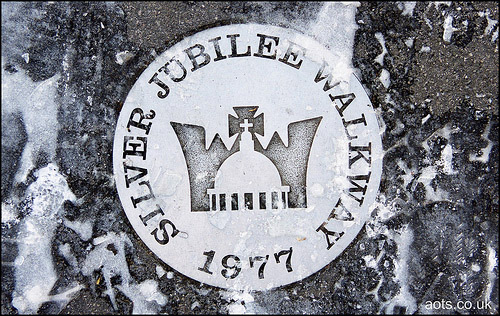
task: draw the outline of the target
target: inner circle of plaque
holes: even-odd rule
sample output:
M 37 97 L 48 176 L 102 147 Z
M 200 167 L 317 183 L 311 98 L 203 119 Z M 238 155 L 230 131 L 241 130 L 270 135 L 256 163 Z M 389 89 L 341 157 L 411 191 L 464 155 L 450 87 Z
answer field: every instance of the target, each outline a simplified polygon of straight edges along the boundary
M 345 81 L 336 84 L 332 79 L 338 74 L 338 56 L 314 40 L 295 31 L 274 26 L 250 24 L 234 24 L 205 30 L 184 39 L 156 58 L 141 75 L 130 91 L 122 107 L 115 134 L 113 160 L 117 190 L 128 219 L 140 238 L 158 257 L 175 270 L 202 283 L 230 289 L 266 290 L 298 281 L 318 271 L 337 257 L 355 238 L 368 218 L 371 204 L 375 201 L 382 170 L 382 147 L 377 119 L 367 95 L 358 79 L 350 72 Z

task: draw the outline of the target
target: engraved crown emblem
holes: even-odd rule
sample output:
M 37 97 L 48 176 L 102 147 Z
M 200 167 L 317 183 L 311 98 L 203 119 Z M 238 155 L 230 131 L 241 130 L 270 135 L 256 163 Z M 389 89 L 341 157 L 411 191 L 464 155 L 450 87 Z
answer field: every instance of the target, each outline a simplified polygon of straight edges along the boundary
M 306 184 L 307 162 L 314 137 L 322 117 L 312 118 L 288 124 L 288 146 L 285 146 L 278 133 L 274 133 L 267 147 L 263 147 L 255 134 L 264 135 L 264 113 L 254 117 L 258 107 L 245 107 L 233 107 L 237 117 L 228 114 L 229 137 L 239 134 L 232 147 L 228 149 L 218 133 L 207 150 L 205 147 L 206 130 L 201 126 L 171 122 L 183 151 L 189 174 L 191 197 L 191 208 L 192 212 L 216 210 L 239 210 L 307 208 Z

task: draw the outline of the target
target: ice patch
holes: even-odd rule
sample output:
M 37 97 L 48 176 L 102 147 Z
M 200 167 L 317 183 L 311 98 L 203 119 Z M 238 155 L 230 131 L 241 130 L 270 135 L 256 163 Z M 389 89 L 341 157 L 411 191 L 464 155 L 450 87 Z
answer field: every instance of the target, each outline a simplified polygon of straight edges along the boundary
M 422 119 L 422 124 L 421 122 L 422 125 L 426 123 L 431 116 L 431 114 L 429 114 L 423 118 Z
M 424 20 L 429 28 L 431 29 L 429 30 L 433 30 L 433 27 L 431 22 L 428 18 L 424 17 Z
M 228 314 L 261 314 L 265 313 L 265 310 L 254 302 L 254 298 L 248 291 L 242 290 L 244 291 L 221 291 L 221 297 L 226 301 L 231 303 L 227 307 Z
M 459 30 L 455 28 L 454 28 L 452 24 L 453 22 L 453 17 L 450 15 L 448 15 L 445 20 L 443 24 L 443 30 L 444 28 L 443 35 L 443 40 L 448 43 L 452 40 L 451 39 L 453 32 Z
M 156 268 L 155 268 L 157 276 L 159 277 L 157 278 L 162 278 L 165 274 L 166 272 L 161 266 L 157 265 L 156 264 Z
M 15 224 L 17 224 L 19 221 L 18 215 L 14 206 L 12 203 L 5 202 L 2 202 L 1 207 L 1 220 L 2 224 L 6 224 L 8 226 Z
M 394 211 L 395 200 L 389 206 L 384 196 L 379 196 L 376 202 L 370 208 L 370 210 L 377 210 L 377 216 L 371 218 L 365 227 L 368 238 L 374 238 L 381 235 L 386 235 L 388 240 L 393 240 L 397 246 L 397 250 L 396 258 L 392 261 L 395 267 L 393 281 L 397 282 L 400 286 L 399 291 L 396 296 L 388 300 L 379 296 L 379 290 L 384 282 L 384 278 L 381 279 L 375 287 L 366 293 L 374 296 L 374 300 L 382 302 L 378 313 L 389 314 L 393 314 L 396 307 L 406 307 L 406 313 L 412 314 L 416 311 L 417 305 L 416 300 L 410 292 L 410 288 L 411 276 L 408 270 L 408 262 L 410 259 L 410 247 L 413 242 L 413 232 L 409 226 L 405 225 L 397 231 L 391 230 L 383 223 L 397 212 Z M 376 269 L 380 266 L 382 258 L 386 258 L 386 253 L 383 246 L 385 241 L 381 241 L 377 247 L 380 251 L 376 258 L 371 255 L 364 256 L 363 259 L 367 267 Z M 386 259 L 383 263 L 386 268 L 391 263 Z M 402 160 L 400 164 L 405 164 Z
M 493 30 L 495 26 L 498 22 L 497 20 L 493 19 L 490 18 L 490 13 L 488 9 L 485 15 L 488 23 L 484 31 L 483 36 L 486 36 L 490 34 Z M 492 38 L 492 42 L 494 41 Z
M 72 267 L 76 267 L 78 266 L 78 262 L 76 258 L 73 254 L 71 250 L 71 246 L 69 243 L 65 243 L 65 244 L 60 245 L 58 249 L 60 254 L 65 258 Z
M 413 47 L 414 42 L 414 38 L 411 37 L 406 40 L 405 41 L 405 45 L 409 48 Z
M 2 64 L 1 76 L 2 80 L 2 114 L 19 112 L 22 113 L 22 119 L 25 125 L 27 136 L 27 142 L 22 154 L 20 166 L 15 176 L 15 183 L 24 182 L 29 172 L 34 167 L 34 161 L 39 153 L 47 153 L 49 162 L 54 161 L 57 144 L 57 137 L 59 126 L 57 119 L 59 106 L 56 102 L 57 90 L 57 83 L 60 77 L 60 73 L 40 83 L 35 83 L 21 70 L 11 74 L 5 70 L 5 64 Z
M 427 53 L 431 51 L 431 48 L 427 46 L 422 46 L 420 50 L 420 52 L 424 52 Z
M 147 280 L 137 285 L 130 274 L 125 254 L 125 246 L 132 247 L 132 243 L 126 234 L 122 232 L 118 234 L 110 231 L 108 234 L 100 237 L 94 238 L 93 242 L 95 247 L 88 255 L 85 260 L 81 271 L 83 275 L 92 277 L 94 271 L 101 271 L 106 285 L 106 293 L 109 297 L 115 310 L 117 309 L 115 294 L 111 281 L 112 276 L 120 276 L 122 284 L 115 286 L 133 302 L 133 314 L 145 314 L 158 313 L 161 306 L 166 305 L 166 297 L 159 291 L 155 280 Z
M 122 278 L 122 284 L 129 284 L 131 279 L 125 257 L 125 245 L 133 246 L 130 240 L 123 232 L 119 235 L 113 232 L 111 232 L 106 235 L 94 239 L 93 242 L 96 247 L 88 254 L 84 262 L 81 270 L 84 276 L 92 276 L 93 272 L 101 269 L 107 289 L 105 293 L 109 296 L 114 308 L 117 308 L 114 291 L 111 284 L 111 277 L 118 275 Z
M 413 180 L 415 173 L 415 171 L 414 170 L 410 170 L 407 165 L 403 160 L 399 159 L 398 158 L 397 164 L 400 169 L 404 172 L 404 175 L 400 176 L 403 180 L 403 187 L 405 187 L 406 188 L 409 183 Z
M 229 221 L 231 216 L 229 212 L 209 212 L 207 215 L 210 223 L 215 227 L 216 227 L 221 230 L 223 230 Z
M 424 185 L 426 192 L 426 201 L 448 201 L 448 192 L 445 191 L 438 187 L 434 190 L 432 183 L 438 172 L 438 166 L 440 168 L 439 172 L 450 175 L 457 173 L 452 167 L 453 149 L 449 143 L 451 134 L 456 133 L 459 129 L 451 129 L 448 123 L 442 128 L 437 130 L 422 142 L 422 146 L 429 155 L 430 151 L 428 141 L 433 138 L 439 136 L 444 138 L 449 142 L 441 151 L 441 158 L 433 165 L 428 166 L 420 170 L 420 175 L 416 182 L 415 181 L 411 190 L 414 190 L 418 182 L 422 183 Z M 414 169 L 411 173 L 415 173 Z
M 352 58 L 354 43 L 354 36 L 358 27 L 355 20 L 356 10 L 360 3 L 356 2 L 325 2 L 316 20 L 311 23 L 309 28 L 308 33 L 315 37 L 319 42 L 327 47 L 336 57 L 337 63 L 329 66 L 335 69 L 333 81 L 348 82 L 353 71 L 352 64 Z
M 492 35 L 492 37 L 491 42 L 495 42 L 497 40 L 498 36 L 498 27 L 497 29 Z
M 194 301 L 196 302 L 192 303 L 191 308 L 191 310 L 193 310 L 200 307 L 200 303 L 198 301 Z
M 26 211 L 27 215 L 21 224 L 18 240 L 18 254 L 15 265 L 15 289 L 12 295 L 12 305 L 22 314 L 35 314 L 42 303 L 55 299 L 49 294 L 57 280 L 57 276 L 53 262 L 51 244 L 55 230 L 61 221 L 63 201 L 69 200 L 75 202 L 76 198 L 69 188 L 63 176 L 59 174 L 57 166 L 51 164 L 39 170 L 35 174 L 37 180 L 29 186 L 26 192 Z
M 156 189 L 157 192 L 162 192 L 157 194 L 158 199 L 165 198 L 174 195 L 182 179 L 181 175 L 169 172 L 169 170 L 165 171 L 160 167 L 158 174 L 154 180 L 153 178 L 152 184 Z M 203 179 L 204 177 L 202 174 L 200 179 Z
M 434 132 L 426 139 L 421 143 L 423 147 L 426 151 L 428 154 L 430 151 L 428 141 L 432 138 L 436 136 L 440 136 L 444 138 L 445 138 L 449 143 L 451 134 L 454 133 L 458 132 L 459 130 L 458 128 L 452 129 L 450 128 L 450 124 L 446 124 L 443 128 L 439 129 Z
M 492 295 L 493 288 L 497 282 L 498 276 L 498 271 L 497 267 L 498 263 L 496 252 L 491 246 L 492 245 L 488 245 L 487 250 L 488 256 L 487 269 L 488 277 L 488 281 L 489 281 L 486 289 L 484 293 L 484 299 L 492 301 L 491 295 Z M 495 273 L 495 269 L 497 270 L 496 272 Z
M 73 221 L 73 222 L 66 219 L 64 221 L 64 225 L 76 232 L 81 238 L 81 239 L 85 241 L 89 240 L 92 236 L 92 234 L 93 222 L 91 221 L 82 222 L 78 221 Z
M 479 265 L 474 263 L 474 264 L 471 265 L 471 270 L 475 272 L 479 272 L 481 269 Z
M 439 6 L 442 5 L 451 6 L 452 2 L 453 1 L 435 1 L 430 3 L 429 2 L 429 7 L 433 5 L 434 5 L 435 9 L 435 10 L 439 11 Z
M 402 306 L 406 307 L 406 314 L 414 314 L 417 310 L 417 301 L 410 292 L 409 283 L 410 282 L 408 270 L 408 260 L 410 260 L 410 247 L 413 241 L 413 232 L 407 225 L 405 225 L 399 235 L 396 231 L 393 236 L 398 248 L 398 252 L 397 256 L 398 260 L 394 262 L 395 266 L 395 280 L 399 283 L 400 287 L 399 293 L 393 298 L 383 305 L 386 307 L 385 314 L 394 314 L 394 307 L 398 306 Z
M 384 69 L 382 69 L 379 79 L 383 85 L 386 89 L 390 86 L 391 83 L 390 78 L 390 74 L 388 70 Z
M 25 53 L 21 55 L 27 64 L 28 62 L 29 64 L 30 58 L 29 53 Z
M 365 256 L 364 255 L 363 259 L 365 262 L 366 266 L 371 268 L 376 269 L 377 265 L 377 262 L 373 256 L 369 255 Z
M 318 183 L 316 183 L 311 186 L 310 191 L 313 196 L 316 197 L 322 196 L 324 192 L 324 189 L 322 185 Z
M 442 170 L 444 174 L 449 175 L 457 174 L 458 172 L 454 170 L 453 169 L 452 163 L 453 155 L 453 149 L 451 145 L 447 144 L 441 153 L 441 158 L 437 163 L 438 166 L 442 167 Z
M 115 59 L 116 63 L 120 65 L 122 65 L 135 56 L 133 55 L 135 54 L 128 52 L 130 51 L 124 51 L 116 54 Z
M 165 305 L 167 301 L 166 296 L 161 293 L 158 289 L 158 283 L 154 280 L 146 280 L 138 285 L 134 284 L 129 284 L 121 285 L 117 286 L 125 295 L 131 299 L 133 303 L 133 307 L 132 314 L 158 314 L 160 307 Z
M 412 1 L 404 1 L 406 2 L 402 2 L 402 3 L 404 7 L 403 12 L 401 13 L 402 15 L 413 16 L 413 12 L 416 5 L 416 2 Z M 399 3 L 398 6 L 399 8 Z
M 431 202 L 432 201 L 444 201 L 448 200 L 448 192 L 445 191 L 438 187 L 435 191 L 432 186 L 432 182 L 437 174 L 436 166 L 428 166 L 422 170 L 421 174 L 417 181 L 422 183 L 424 185 L 426 193 L 426 200 Z
M 235 302 L 228 305 L 228 314 L 232 315 L 245 314 L 246 310 L 245 306 L 240 302 Z
M 382 52 L 375 58 L 375 62 L 379 63 L 382 67 L 384 64 L 384 57 L 388 52 L 385 45 L 385 40 L 382 34 L 383 33 L 378 32 L 374 34 L 376 38 L 379 42 L 382 47 Z

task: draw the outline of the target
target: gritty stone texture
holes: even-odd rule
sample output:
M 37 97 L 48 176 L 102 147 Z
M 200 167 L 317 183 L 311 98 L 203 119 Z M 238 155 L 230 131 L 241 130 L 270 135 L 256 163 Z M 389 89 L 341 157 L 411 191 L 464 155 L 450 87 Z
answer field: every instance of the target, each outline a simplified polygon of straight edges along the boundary
M 91 241 L 110 232 L 124 233 L 132 243 L 123 249 L 131 278 L 138 284 L 149 279 L 155 280 L 167 300 L 158 312 L 172 314 L 207 314 L 228 313 L 231 304 L 244 304 L 248 312 L 325 314 L 407 313 L 413 310 L 411 299 L 415 300 L 417 314 L 425 313 L 425 301 L 491 300 L 492 308 L 488 310 L 471 310 L 472 314 L 498 314 L 498 277 L 498 267 L 489 272 L 488 257 L 492 250 L 498 255 L 498 38 L 493 38 L 497 25 L 487 34 L 488 19 L 478 13 L 488 11 L 490 19 L 498 21 L 498 5 L 493 2 L 453 2 L 449 5 L 417 2 L 412 15 L 402 15 L 402 4 L 393 2 L 362 2 L 357 9 L 357 25 L 353 62 L 379 116 L 385 153 L 379 198 L 370 219 L 358 236 L 337 259 L 315 274 L 299 282 L 265 292 L 253 293 L 254 302 L 243 302 L 226 297 L 223 290 L 205 285 L 177 273 L 154 256 L 133 231 L 123 211 L 114 186 L 111 162 L 114 131 L 120 108 L 137 77 L 158 54 L 187 35 L 218 24 L 255 22 L 304 29 L 325 4 L 313 2 L 143 2 L 106 3 L 102 2 L 27 2 L 11 4 L 2 3 L 2 67 L 8 72 L 24 71 L 33 81 L 40 82 L 58 73 L 62 74 L 56 101 L 60 104 L 57 119 L 60 125 L 57 143 L 56 163 L 78 201 L 64 203 L 64 220 L 92 221 L 92 239 L 84 240 L 74 231 L 60 223 L 52 241 L 52 255 L 58 279 L 50 295 L 62 294 L 73 281 L 85 286 L 64 306 L 52 300 L 41 305 L 37 313 L 84 314 L 123 314 L 133 312 L 133 302 L 119 290 L 124 276 L 111 278 L 117 305 L 116 310 L 110 301 L 100 270 L 85 276 L 79 269 L 95 246 Z M 16 314 L 11 300 L 14 289 L 14 261 L 17 256 L 16 237 L 29 203 L 24 190 L 37 179 L 33 171 L 46 166 L 47 160 L 39 156 L 25 182 L 16 184 L 13 180 L 27 138 L 18 113 L 5 114 L 2 109 L 2 214 L 5 204 L 17 210 L 17 222 L 2 223 L 2 314 Z M 453 16 L 453 31 L 450 42 L 443 41 L 443 24 L 448 15 Z M 375 33 L 384 36 L 387 52 L 382 66 L 374 60 L 383 51 Z M 76 264 L 61 255 L 59 246 L 70 243 Z M 451 146 L 453 157 L 451 166 L 445 166 L 442 157 L 447 146 Z M 379 79 L 383 69 L 390 73 L 390 85 L 386 88 Z M 173 278 L 155 274 L 156 265 L 173 274 Z M 483 161 L 471 160 L 471 156 L 485 154 L 489 145 L 489 156 Z M 116 63 L 116 54 L 129 51 L 123 64 Z M 411 230 L 412 241 L 406 249 L 401 242 Z M 402 265 L 407 269 L 405 280 L 399 279 Z M 426 176 L 431 170 L 435 175 L 426 186 Z M 440 192 L 446 192 L 444 199 L 431 198 Z M 388 219 L 382 216 L 387 208 L 393 213 Z M 376 259 L 374 264 L 367 265 L 367 255 Z M 31 60 L 28 64 L 22 56 L 27 52 Z M 108 251 L 116 253 L 118 242 Z M 404 251 L 408 260 L 402 261 Z M 435 312 L 464 312 L 440 310 Z
M 139 47 L 150 48 L 163 48 L 167 43 L 176 42 L 203 26 L 207 27 L 219 23 L 228 23 L 231 17 L 229 13 L 231 6 L 231 2 L 222 2 L 171 1 L 161 5 L 157 2 L 145 2 L 139 4 L 135 2 L 123 2 L 122 7 L 126 15 L 127 29 L 132 31 L 127 34 L 130 41 Z
M 382 51 L 382 47 L 373 35 L 378 32 L 383 33 L 388 54 L 384 57 L 384 66 L 371 62 L 366 69 L 360 64 L 361 69 L 369 72 L 370 76 L 380 76 L 383 67 L 390 72 L 392 84 L 387 90 L 380 82 L 376 82 L 376 88 L 381 90 L 380 97 L 385 98 L 385 92 L 392 92 L 415 105 L 425 104 L 433 114 L 443 114 L 457 108 L 465 101 L 471 104 L 475 109 L 498 114 L 498 41 L 492 41 L 493 31 L 486 35 L 487 16 L 480 16 L 478 12 L 489 10 L 491 19 L 498 20 L 498 6 L 494 3 L 472 3 L 452 2 L 450 6 L 425 2 L 417 3 L 412 16 L 402 15 L 397 5 L 363 4 L 368 10 L 360 10 L 358 22 L 362 31 L 358 31 L 355 53 L 362 60 L 373 61 Z M 443 23 L 447 16 L 455 17 L 453 21 L 454 30 L 449 43 L 443 40 Z M 413 47 L 408 47 L 404 42 L 409 39 L 413 40 Z M 377 20 L 381 15 L 386 16 L 387 20 Z
M 432 113 L 441 114 L 457 108 L 464 99 L 471 103 L 476 109 L 498 114 L 498 43 L 491 40 L 492 34 L 485 34 L 486 17 L 477 15 L 479 8 L 475 9 L 475 4 L 457 2 L 446 8 L 430 6 L 419 8 L 434 27 L 425 24 L 416 32 L 414 47 L 415 51 L 416 67 L 409 73 L 415 80 L 412 88 L 413 96 L 410 100 L 417 104 L 422 104 L 426 99 L 430 99 L 430 105 Z M 445 42 L 442 37 L 443 31 L 441 26 L 445 16 L 454 16 L 453 25 L 457 30 L 453 34 L 449 43 Z M 492 19 L 498 20 L 498 7 L 491 2 L 491 6 L 485 5 L 483 10 L 490 10 Z M 423 46 L 430 47 L 430 52 L 421 52 Z

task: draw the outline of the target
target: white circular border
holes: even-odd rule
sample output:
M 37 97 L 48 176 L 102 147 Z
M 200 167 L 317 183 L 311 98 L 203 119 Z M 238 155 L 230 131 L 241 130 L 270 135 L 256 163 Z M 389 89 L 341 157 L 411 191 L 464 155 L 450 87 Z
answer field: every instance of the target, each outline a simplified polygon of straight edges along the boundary
M 184 39 L 159 56 L 141 75 L 129 93 L 121 111 L 115 134 L 113 163 L 117 189 L 126 214 L 138 235 L 157 256 L 180 273 L 204 283 L 224 288 L 264 290 L 298 281 L 318 271 L 337 257 L 356 237 L 369 216 L 369 206 L 375 201 L 382 170 L 382 147 L 377 120 L 370 101 L 358 79 L 352 73 L 347 84 L 342 84 L 328 91 L 322 91 L 325 80 L 315 83 L 314 78 L 324 60 L 330 65 L 338 65 L 338 57 L 313 39 L 293 31 L 269 25 L 233 24 L 205 30 Z M 187 168 L 182 151 L 171 125 L 170 121 L 205 126 L 211 142 L 210 130 L 218 129 L 220 134 L 227 134 L 227 126 L 215 118 L 222 117 L 226 120 L 232 106 L 256 105 L 265 118 L 265 134 L 271 134 L 282 125 L 308 118 L 323 116 L 311 149 L 307 179 L 309 207 L 298 215 L 282 214 L 230 213 L 223 230 L 209 224 L 221 225 L 225 220 L 213 219 L 214 213 L 191 214 Z M 362 207 L 355 207 L 353 198 L 341 200 L 356 218 L 353 222 L 334 223 L 327 219 L 337 201 L 335 185 L 347 186 L 348 139 L 342 125 L 342 119 L 329 96 L 344 94 L 354 92 L 356 97 L 344 112 L 346 121 L 358 118 L 363 113 L 366 120 L 366 128 L 358 124 L 349 127 L 350 134 L 371 143 L 371 167 L 358 167 L 357 175 L 371 172 Z M 289 40 L 306 48 L 301 69 L 296 69 L 275 60 L 250 56 L 213 61 L 192 73 L 190 63 L 183 50 L 196 44 L 202 44 L 213 60 L 215 54 L 208 40 L 220 36 L 221 49 L 228 55 L 227 34 L 240 34 L 238 39 L 239 50 L 244 51 L 249 44 L 254 54 L 260 42 L 257 33 L 280 37 L 276 58 L 284 55 Z M 170 86 L 170 93 L 164 100 L 157 97 L 159 86 L 147 83 L 158 70 L 175 55 L 187 69 L 187 78 L 180 82 L 164 81 Z M 142 136 L 148 139 L 147 160 L 132 155 L 123 160 L 124 136 Z M 168 219 L 182 232 L 164 245 L 158 244 L 151 233 L 161 219 Z M 133 127 L 127 132 L 127 125 L 132 109 L 140 107 L 147 114 L 155 110 L 155 118 L 143 122 L 152 124 L 148 135 Z M 236 279 L 227 279 L 222 276 L 222 257 L 233 254 L 242 258 L 242 270 Z M 149 173 L 126 189 L 123 163 L 126 159 L 132 165 L 147 168 Z M 316 229 L 325 221 L 329 229 L 344 227 L 344 235 L 328 251 L 325 235 Z M 269 255 L 262 280 L 257 277 L 258 261 L 253 268 L 249 268 L 248 257 Z M 132 205 L 131 196 L 137 197 L 147 193 L 146 186 L 137 183 L 147 179 L 155 193 L 155 198 L 137 204 L 137 209 Z M 292 263 L 293 271 L 288 273 L 284 264 L 285 254 L 278 265 L 273 254 L 288 248 L 293 246 Z M 153 217 L 146 227 L 138 216 L 150 214 L 158 203 L 165 215 Z M 207 257 L 203 252 L 215 250 L 209 274 L 198 269 L 204 267 Z M 323 179 L 321 184 L 313 178 L 329 174 L 321 165 L 337 175 L 330 179 L 330 190 Z M 314 105 L 305 107 L 297 97 L 301 95 L 321 104 L 315 110 Z M 247 215 L 253 217 L 253 231 L 239 227 Z M 286 98 L 290 93 L 300 106 L 279 104 L 279 100 Z M 270 84 L 276 82 L 274 76 L 282 79 L 282 85 L 289 86 L 289 90 L 280 90 Z M 262 82 L 245 82 L 244 77 L 259 74 Z M 271 243 L 266 246 L 259 242 L 261 235 L 268 236 Z M 193 216 L 205 217 L 204 225 L 192 220 Z M 272 104 L 265 99 L 270 93 L 277 95 Z M 306 92 L 296 81 L 311 84 Z M 210 92 L 205 83 L 213 82 L 216 91 Z M 337 146 L 332 155 L 323 154 L 332 146 Z M 206 121 L 207 114 L 213 114 L 215 122 Z M 243 84 L 257 87 L 237 90 Z M 273 125 L 273 119 L 284 119 L 280 124 Z M 275 106 L 276 114 L 269 110 L 271 105 Z M 267 86 L 273 91 L 263 92 Z M 225 95 L 220 91 L 233 91 Z M 227 224 L 234 228 L 228 232 Z M 129 178 L 138 173 L 128 173 Z

